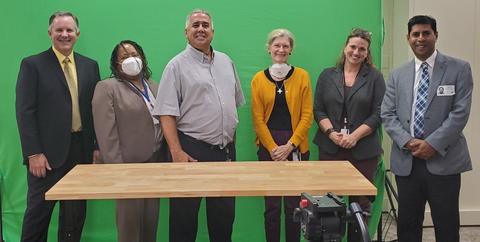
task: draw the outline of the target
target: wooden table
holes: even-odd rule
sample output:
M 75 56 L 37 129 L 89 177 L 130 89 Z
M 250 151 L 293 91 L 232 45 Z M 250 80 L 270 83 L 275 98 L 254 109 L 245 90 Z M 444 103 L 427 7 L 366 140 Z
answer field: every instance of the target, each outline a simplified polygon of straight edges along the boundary
M 328 192 L 332 192 L 337 195 L 376 195 L 376 188 L 365 178 L 347 161 L 276 162 L 275 162 L 208 162 L 186 163 L 145 163 L 78 165 L 73 169 L 45 194 L 46 200 L 104 199 L 125 198 L 205 197 L 232 196 L 283 196 L 300 195 L 303 191 L 313 195 L 323 195 Z

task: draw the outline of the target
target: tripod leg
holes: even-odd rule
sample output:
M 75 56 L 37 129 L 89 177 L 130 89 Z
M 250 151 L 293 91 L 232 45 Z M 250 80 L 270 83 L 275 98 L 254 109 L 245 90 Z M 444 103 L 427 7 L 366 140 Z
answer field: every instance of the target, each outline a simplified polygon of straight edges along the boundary
M 2 203 L 1 193 L 0 195 L 0 242 L 4 242 L 3 237 L 3 213 L 2 206 L 1 207 Z
M 398 201 L 398 195 L 394 188 L 393 187 L 393 186 L 389 178 L 386 175 L 386 181 L 387 185 L 390 189 L 396 201 Z
M 382 232 L 383 234 L 382 227 L 382 213 L 380 213 L 380 216 L 377 228 L 377 242 L 382 242 Z
M 398 201 L 398 196 L 395 191 L 391 182 L 387 175 L 385 177 L 386 188 L 388 199 L 389 199 L 389 203 L 391 207 L 391 211 L 393 211 L 394 217 L 396 222 L 398 223 L 397 211 L 392 198 L 392 193 L 397 203 Z

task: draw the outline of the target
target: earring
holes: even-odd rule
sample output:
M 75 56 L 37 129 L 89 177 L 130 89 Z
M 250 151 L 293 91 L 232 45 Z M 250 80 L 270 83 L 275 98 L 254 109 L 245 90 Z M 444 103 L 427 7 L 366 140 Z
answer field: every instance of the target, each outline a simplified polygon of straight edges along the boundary
M 291 51 L 289 54 L 290 55 L 292 55 Z

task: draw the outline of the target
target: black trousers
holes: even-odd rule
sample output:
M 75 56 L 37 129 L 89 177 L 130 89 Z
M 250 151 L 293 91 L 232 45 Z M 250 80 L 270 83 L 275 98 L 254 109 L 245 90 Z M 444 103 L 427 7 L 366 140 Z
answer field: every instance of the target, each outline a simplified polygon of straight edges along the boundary
M 285 235 L 285 242 L 300 242 L 300 223 L 293 221 L 293 214 L 295 208 L 299 207 L 300 196 L 267 196 L 263 198 L 265 202 L 264 220 L 265 234 L 267 242 L 280 242 L 281 234 L 281 220 L 282 206 L 284 213 Z M 283 144 L 287 143 L 292 135 L 292 130 L 275 130 L 269 129 L 273 139 L 278 144 Z M 259 161 L 271 161 L 273 160 L 268 150 L 260 143 L 257 154 Z M 301 160 L 305 161 L 309 160 L 309 150 L 301 155 Z M 292 161 L 292 154 L 289 154 L 288 160 Z M 281 205 L 283 200 L 283 206 Z
M 195 242 L 197 233 L 198 221 L 198 212 L 202 198 L 170 198 L 170 205 L 169 230 L 170 238 L 170 242 Z M 233 225 L 235 213 L 235 197 L 208 197 L 206 200 L 207 223 L 209 236 L 211 242 L 228 242 L 232 241 L 231 237 L 233 229 Z M 223 149 L 195 139 L 179 132 L 179 139 L 183 150 L 192 157 L 200 162 L 205 161 L 223 161 L 236 159 L 235 147 L 232 142 Z
M 296 196 L 271 196 L 269 197 L 264 197 L 265 204 L 264 221 L 266 240 L 268 242 L 280 242 L 281 221 L 282 201 L 283 200 L 285 231 L 285 242 L 300 242 L 300 223 L 294 222 L 293 217 L 294 209 L 299 207 L 300 197 Z
M 396 180 L 399 198 L 398 204 L 398 212 L 399 220 L 397 230 L 398 238 L 400 242 L 422 242 L 423 222 L 426 202 L 428 202 L 431 209 L 431 214 L 434 225 L 436 242 L 459 242 L 459 194 L 461 182 L 461 178 L 460 174 L 450 175 L 435 175 L 430 173 L 427 169 L 425 160 L 414 158 L 412 170 L 410 176 L 395 176 Z
M 55 205 L 56 201 L 45 201 L 45 192 L 47 191 L 77 164 L 87 160 L 83 151 L 83 139 L 81 133 L 72 133 L 70 148 L 66 162 L 60 167 L 47 172 L 46 177 L 42 178 L 36 177 L 29 172 L 27 166 L 27 180 L 28 184 L 27 205 L 23 221 L 21 242 L 47 242 L 48 227 L 50 222 L 52 212 Z M 65 242 L 70 241 L 75 242 L 79 242 L 80 240 L 86 214 L 86 204 L 85 200 L 75 200 L 73 201 L 60 201 L 60 205 L 58 225 L 58 241 Z

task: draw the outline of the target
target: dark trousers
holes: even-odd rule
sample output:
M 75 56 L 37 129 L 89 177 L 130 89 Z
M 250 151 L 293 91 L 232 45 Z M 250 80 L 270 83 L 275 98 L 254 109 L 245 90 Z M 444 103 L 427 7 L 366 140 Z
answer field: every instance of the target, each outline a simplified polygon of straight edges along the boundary
M 273 196 L 264 198 L 265 202 L 264 221 L 266 241 L 269 242 L 280 242 L 281 232 L 281 223 L 282 201 L 283 199 L 283 205 L 285 229 L 285 235 L 286 242 L 300 242 L 300 223 L 293 222 L 293 213 L 295 208 L 299 207 L 300 196 Z M 287 143 L 292 135 L 292 131 L 288 130 L 270 130 L 273 139 L 279 145 Z M 260 161 L 272 161 L 269 151 L 264 146 L 260 144 L 257 154 Z M 309 160 L 309 152 L 301 153 L 301 160 Z M 288 159 L 292 160 L 292 155 L 289 155 Z
M 198 212 L 202 198 L 170 198 L 170 211 L 169 224 L 170 242 L 195 242 L 197 233 L 198 221 Z M 235 214 L 235 197 L 208 197 L 206 200 L 207 223 L 209 236 L 211 242 L 228 242 L 232 241 L 231 237 L 232 233 Z M 221 149 L 217 146 L 213 146 L 201 141 L 195 139 L 179 132 L 179 140 L 184 151 L 192 157 L 200 162 L 205 161 L 223 161 L 236 159 L 235 148 L 234 144 L 230 143 L 226 148 Z
M 45 201 L 45 193 L 78 163 L 87 160 L 83 151 L 83 141 L 81 133 L 72 134 L 70 148 L 66 162 L 61 167 L 52 169 L 51 171 L 47 171 L 46 177 L 42 178 L 36 177 L 29 172 L 27 166 L 27 180 L 28 184 L 27 205 L 23 221 L 21 242 L 47 242 L 48 227 L 50 222 L 52 212 L 55 205 L 56 201 Z M 86 204 L 85 200 L 74 200 L 72 201 L 60 201 L 60 205 L 58 225 L 58 241 L 65 241 L 79 242 L 80 240 L 86 214 Z
M 300 224 L 293 221 L 293 213 L 295 208 L 299 207 L 300 197 L 296 196 L 274 196 L 272 197 L 265 197 L 265 210 L 264 215 L 265 221 L 264 221 L 266 240 L 268 242 L 280 242 L 281 221 L 282 201 L 283 199 L 284 212 L 285 234 L 286 234 L 285 241 L 288 242 L 300 242 Z
M 378 162 L 378 157 L 371 158 L 362 160 L 355 159 L 352 154 L 351 150 L 341 148 L 334 154 L 329 154 L 323 151 L 319 147 L 319 160 L 347 160 L 364 176 L 371 182 L 373 182 L 374 176 L 377 168 Z M 360 196 L 349 196 L 349 203 L 357 202 L 361 207 L 364 212 L 370 212 L 371 208 L 371 201 L 374 200 L 374 197 Z M 358 225 L 354 224 L 350 224 L 348 228 L 347 235 L 349 242 L 353 242 L 362 241 L 361 233 L 359 230 Z
M 450 175 L 435 175 L 430 173 L 427 169 L 425 160 L 418 159 L 414 158 L 412 170 L 409 176 L 395 176 L 396 180 L 399 198 L 398 205 L 398 216 L 399 220 L 397 230 L 398 238 L 400 242 L 422 242 L 423 222 L 426 202 L 428 202 L 431 209 L 431 214 L 434 226 L 436 242 L 459 242 L 459 194 L 461 182 L 461 178 L 460 174 Z

